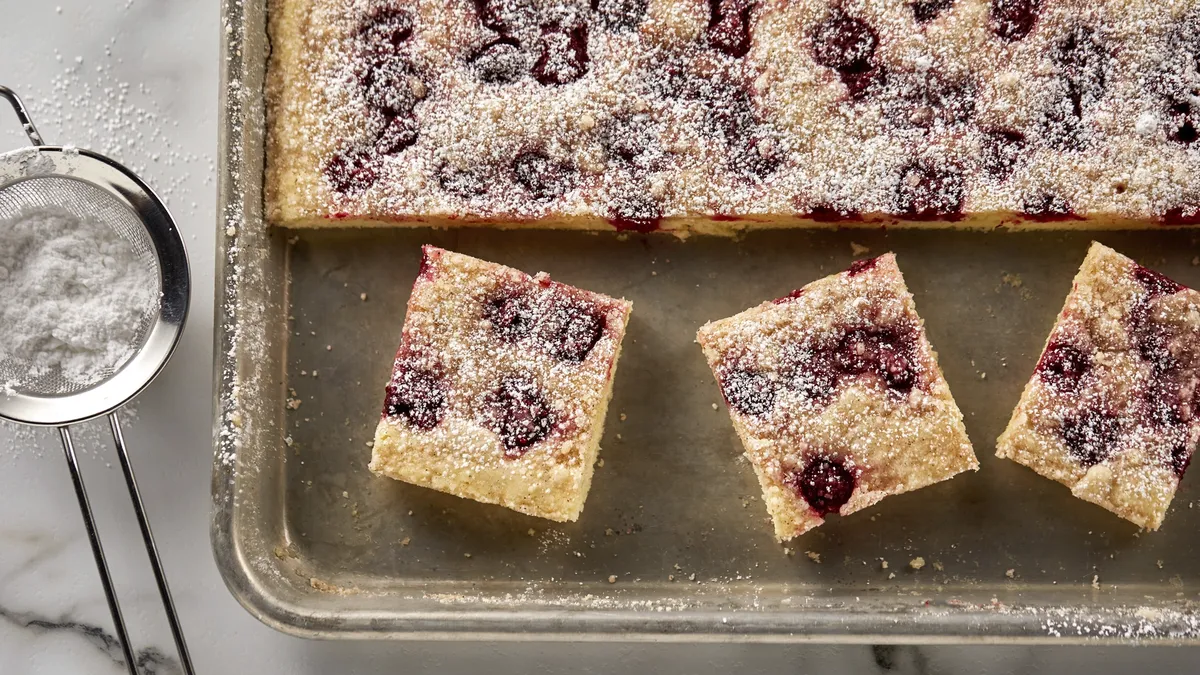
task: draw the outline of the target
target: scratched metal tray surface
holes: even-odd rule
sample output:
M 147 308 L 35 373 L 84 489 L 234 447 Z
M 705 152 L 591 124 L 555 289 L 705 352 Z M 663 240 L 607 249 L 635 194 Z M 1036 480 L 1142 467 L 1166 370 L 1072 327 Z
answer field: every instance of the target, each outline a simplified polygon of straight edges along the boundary
M 255 617 L 287 633 L 320 638 L 475 637 L 500 638 L 986 642 L 1057 640 L 1200 642 L 1200 619 L 1192 613 L 1200 591 L 1199 476 L 1186 478 L 1161 531 L 1146 534 L 1020 466 L 993 457 L 994 448 L 1092 236 L 1190 285 L 1200 285 L 1196 235 L 1185 231 L 1026 233 L 777 230 L 728 239 L 488 230 L 288 231 L 266 227 L 262 219 L 263 77 L 267 53 L 262 2 L 227 0 L 217 307 L 216 422 L 211 535 L 216 561 L 231 591 Z M 635 302 L 591 495 L 578 523 L 557 524 L 371 475 L 367 468 L 371 439 L 422 243 L 437 244 Z M 825 524 L 785 546 L 776 543 L 756 484 L 694 337 L 698 325 L 782 294 L 849 264 L 853 251 L 896 252 L 980 458 L 981 470 Z

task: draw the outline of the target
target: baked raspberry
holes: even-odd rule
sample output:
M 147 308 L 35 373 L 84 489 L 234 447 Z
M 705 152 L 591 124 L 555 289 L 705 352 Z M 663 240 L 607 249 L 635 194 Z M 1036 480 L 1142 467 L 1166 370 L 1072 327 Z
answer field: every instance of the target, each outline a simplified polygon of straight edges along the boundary
M 763 373 L 739 367 L 732 367 L 718 374 L 725 401 L 734 409 L 746 415 L 761 415 L 771 410 L 775 399 L 776 386 L 769 376 Z
M 831 513 L 837 513 L 851 499 L 855 486 L 855 474 L 836 458 L 814 457 L 807 462 L 802 470 L 786 472 L 783 478 L 784 484 L 796 491 L 818 517 L 822 518 Z
M 548 24 L 542 28 L 540 55 L 533 67 L 532 74 L 537 81 L 544 85 L 564 85 L 575 81 L 587 74 L 589 61 L 587 26 L 581 23 L 571 26 L 563 26 L 559 24 Z
M 487 191 L 488 181 L 487 173 L 483 169 L 477 168 L 459 168 L 444 164 L 438 171 L 437 176 L 438 185 L 447 193 L 462 199 L 468 199 L 482 195 Z
M 706 83 L 697 93 L 697 98 L 705 105 L 705 120 L 707 129 L 711 134 L 719 137 L 729 146 L 733 146 L 746 139 L 751 132 L 757 127 L 759 122 L 750 93 L 742 85 L 722 80 Z
M 556 303 L 548 314 L 546 337 L 550 352 L 562 360 L 577 362 L 583 361 L 601 338 L 604 328 L 604 316 L 584 302 L 569 301 Z
M 542 151 L 527 151 L 517 156 L 513 162 L 512 169 L 517 182 L 539 200 L 549 200 L 559 197 L 572 188 L 575 175 L 573 168 L 554 161 Z
M 425 85 L 417 75 L 413 66 L 403 59 L 390 59 L 367 72 L 363 79 L 365 100 L 372 108 L 388 115 L 394 116 L 410 114 L 425 92 Z
M 376 474 L 558 521 L 577 520 L 589 489 L 630 306 L 628 302 L 556 283 L 543 274 L 533 277 L 507 267 L 428 246 L 423 249 L 422 268 L 409 299 L 400 346 L 375 437 L 370 468 Z
M 1015 42 L 1023 39 L 1033 30 L 1040 14 L 1044 0 L 990 0 L 990 29 L 998 37 L 1007 42 Z
M 743 57 L 750 50 L 751 36 L 750 17 L 755 4 L 753 0 L 708 0 L 710 11 L 710 19 L 708 27 L 708 39 L 710 46 L 734 58 Z
M 1066 391 L 1073 391 L 1078 385 L 1080 380 L 1091 366 L 1091 360 L 1089 356 L 1077 348 L 1065 342 L 1050 344 L 1043 353 L 1037 365 L 1036 372 L 1040 374 L 1045 381 L 1055 388 Z
M 386 118 L 384 123 L 376 139 L 375 146 L 376 152 L 382 155 L 389 155 L 398 153 L 415 144 L 419 137 L 418 121 L 412 114 Z
M 400 7 L 389 5 L 383 5 L 369 13 L 359 31 L 359 42 L 365 54 L 375 60 L 399 53 L 401 48 L 411 37 L 413 33 L 414 23 L 412 14 Z
M 957 170 L 936 168 L 922 163 L 911 163 L 901 168 L 896 186 L 896 213 L 903 218 L 917 220 L 953 219 L 962 216 L 963 184 L 962 175 Z
M 615 196 L 610 205 L 608 213 L 608 220 L 615 230 L 624 232 L 629 231 L 640 233 L 648 233 L 659 229 L 662 218 L 661 208 L 658 202 L 652 197 L 642 192 L 625 192 Z
M 862 214 L 856 211 L 842 207 L 828 204 L 817 204 L 811 206 L 804 212 L 804 216 L 816 222 L 823 223 L 853 222 L 863 220 Z
M 1165 295 L 1170 295 L 1184 291 L 1185 287 L 1160 273 L 1137 264 L 1133 271 L 1133 276 L 1146 291 L 1150 300 Z
M 786 385 L 800 394 L 804 400 L 823 404 L 829 402 L 835 395 L 841 377 L 830 350 L 815 346 L 801 346 L 792 344 L 784 347 L 782 353 L 781 374 Z M 801 296 L 795 293 L 786 297 L 790 300 Z
M 1172 140 L 1185 145 L 1195 142 L 1200 135 L 1197 131 L 1195 124 L 1189 119 L 1182 119 L 1182 121 L 1177 121 L 1169 136 Z
M 879 43 L 878 33 L 863 20 L 850 16 L 840 9 L 834 9 L 815 29 L 812 39 L 813 59 L 820 65 L 834 69 L 847 87 L 852 98 L 858 97 L 871 85 L 878 70 L 874 54 Z
M 1181 442 L 1172 447 L 1170 459 L 1171 466 L 1176 475 L 1180 478 L 1184 475 L 1196 450 L 1195 446 L 1189 448 L 1186 444 Z
M 1187 205 L 1185 206 L 1174 206 L 1166 210 L 1163 214 L 1160 222 L 1164 225 L 1171 226 L 1183 226 L 1200 225 L 1200 207 L 1193 205 Z
M 927 23 L 934 20 L 943 12 L 953 6 L 955 0 L 914 0 L 910 5 L 915 20 L 919 23 Z
M 476 17 L 482 26 L 502 34 L 507 34 L 523 21 L 520 20 L 532 12 L 527 2 L 508 0 L 472 0 L 476 13 Z
M 649 168 L 649 161 L 659 153 L 658 139 L 649 115 L 643 114 L 617 114 L 604 122 L 599 129 L 599 141 L 609 157 L 637 165 L 641 168 Z
M 525 338 L 532 334 L 535 325 L 539 318 L 532 304 L 532 298 L 523 291 L 514 289 L 504 289 L 499 293 L 484 303 L 484 316 L 490 323 L 493 333 L 503 341 L 511 343 Z
M 1112 455 L 1120 428 L 1119 420 L 1112 413 L 1091 408 L 1087 408 L 1078 415 L 1065 419 L 1061 431 L 1062 439 L 1069 455 L 1083 467 L 1087 468 L 1107 459 Z
M 337 192 L 348 195 L 358 195 L 370 188 L 378 179 L 378 173 L 376 161 L 366 150 L 355 148 L 347 148 L 332 156 L 324 167 L 324 174 L 332 188 Z
M 873 269 L 879 261 L 879 257 L 872 257 L 874 258 L 861 259 L 853 261 L 847 269 L 847 274 L 850 276 L 854 276 Z
M 1019 131 L 1003 128 L 990 128 L 983 131 L 983 142 L 981 158 L 983 170 L 993 178 L 1003 181 L 1009 177 L 1022 157 L 1026 148 L 1026 142 L 1025 135 Z
M 518 41 L 512 37 L 502 36 L 480 47 L 469 59 L 475 70 L 476 74 L 481 81 L 494 84 L 507 84 L 521 80 L 528 67 L 527 58 Z
M 1195 414 L 1194 389 L 1200 381 L 1200 295 L 1100 244 L 1094 242 L 1082 266 L 1037 367 L 997 445 L 997 456 L 1009 458 L 1069 487 L 1075 496 L 1099 505 L 1146 529 L 1158 529 L 1200 435 L 1200 421 Z
M 949 392 L 892 253 L 811 283 L 782 302 L 769 301 L 735 316 L 704 325 L 696 336 L 714 373 L 747 456 L 758 475 L 778 539 L 787 540 L 821 524 L 828 513 L 848 515 L 888 496 L 930 485 L 977 466 L 960 414 Z
M 547 437 L 555 423 L 555 414 L 539 390 L 536 384 L 529 380 L 521 378 L 506 378 L 488 397 L 485 403 L 484 414 L 488 424 L 498 435 L 505 448 L 505 457 L 512 459 L 521 457 L 535 444 Z
M 384 416 L 390 418 L 402 418 L 409 424 L 417 429 L 427 431 L 437 426 L 442 420 L 446 408 L 447 392 L 444 378 L 434 370 L 424 368 L 397 359 L 391 382 L 387 385 L 384 406 Z
M 753 136 L 730 150 L 729 167 L 739 174 L 763 179 L 776 172 L 783 163 L 784 157 L 778 143 L 772 136 Z

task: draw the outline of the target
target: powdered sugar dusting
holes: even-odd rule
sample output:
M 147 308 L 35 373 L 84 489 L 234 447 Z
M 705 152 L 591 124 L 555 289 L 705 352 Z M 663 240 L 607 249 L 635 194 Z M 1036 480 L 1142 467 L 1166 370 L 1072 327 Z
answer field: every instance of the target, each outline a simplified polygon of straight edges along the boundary
M 147 317 L 156 311 L 159 294 L 155 268 L 138 255 L 133 246 L 106 223 L 82 218 L 58 207 L 34 207 L 0 223 L 0 296 L 6 299 L 0 310 L 0 368 L 6 389 L 14 390 L 59 377 L 69 387 L 86 387 L 107 378 L 134 354 Z

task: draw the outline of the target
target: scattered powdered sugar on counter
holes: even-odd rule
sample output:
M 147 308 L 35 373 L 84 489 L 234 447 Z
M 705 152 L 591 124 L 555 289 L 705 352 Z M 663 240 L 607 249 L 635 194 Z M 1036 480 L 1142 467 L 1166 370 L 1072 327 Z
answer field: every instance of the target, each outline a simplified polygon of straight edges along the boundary
M 70 385 L 89 386 L 105 378 L 133 355 L 144 320 L 157 306 L 159 292 L 154 266 L 139 258 L 130 244 L 104 223 L 81 218 L 61 208 L 45 207 L 26 211 L 0 224 L 0 363 L 0 379 L 6 389 L 57 375 Z

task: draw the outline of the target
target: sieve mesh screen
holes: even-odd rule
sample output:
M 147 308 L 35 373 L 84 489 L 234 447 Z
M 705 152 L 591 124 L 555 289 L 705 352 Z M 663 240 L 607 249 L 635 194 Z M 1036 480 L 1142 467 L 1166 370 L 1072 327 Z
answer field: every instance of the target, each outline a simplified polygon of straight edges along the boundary
M 161 295 L 161 279 L 157 258 L 153 243 L 143 224 L 131 209 L 107 191 L 83 180 L 60 176 L 37 176 L 18 180 L 0 188 L 0 226 L 28 214 L 48 209 L 59 209 L 93 227 L 108 227 L 128 244 L 138 263 L 145 266 L 148 276 L 156 281 L 155 298 Z M 15 392 L 38 397 L 49 397 L 71 394 L 96 387 L 108 380 L 128 359 L 101 370 L 99 379 L 88 384 L 80 384 L 66 377 L 57 369 L 32 374 L 30 360 L 8 357 L 0 358 L 0 383 L 8 383 Z M 157 303 L 152 311 L 145 312 L 132 334 L 133 349 L 129 352 L 131 356 L 141 349 L 152 327 L 158 318 L 159 308 Z

